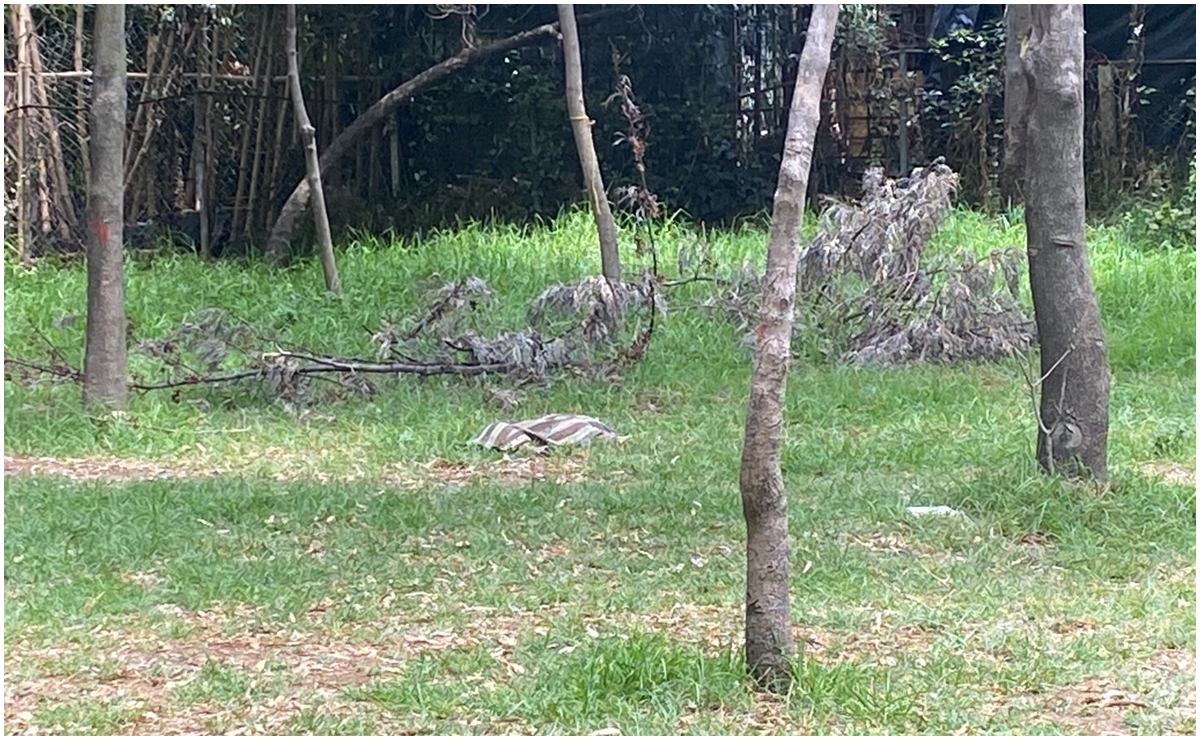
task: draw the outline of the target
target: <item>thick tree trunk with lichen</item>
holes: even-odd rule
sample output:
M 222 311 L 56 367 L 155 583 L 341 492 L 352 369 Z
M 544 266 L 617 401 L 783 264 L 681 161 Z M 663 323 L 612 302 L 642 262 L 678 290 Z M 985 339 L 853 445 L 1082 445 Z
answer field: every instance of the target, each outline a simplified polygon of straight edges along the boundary
M 1028 34 L 1008 41 L 1019 45 L 1021 70 L 1029 93 L 1021 136 L 1025 149 L 1025 215 L 1031 288 L 1040 347 L 1041 374 L 1037 458 L 1047 472 L 1106 481 L 1110 380 L 1106 342 L 1090 274 L 1085 242 L 1083 63 L 1083 8 L 1076 4 L 1031 6 Z
M 89 123 L 91 160 L 87 207 L 87 307 L 85 343 L 83 401 L 123 409 L 127 400 L 127 351 L 123 264 L 124 190 L 123 168 L 127 110 L 125 9 L 123 5 L 98 5 L 95 14 L 95 65 Z
M 779 691 L 790 683 L 790 660 L 796 649 L 790 618 L 788 586 L 789 558 L 786 499 L 780 461 L 787 368 L 790 360 L 797 272 L 799 234 L 823 89 L 838 12 L 838 5 L 814 5 L 798 70 L 773 209 L 759 326 L 756 331 L 755 356 L 739 480 L 747 531 L 746 610 L 745 638 L 747 668 L 759 684 Z
M 580 46 L 573 4 L 558 4 L 558 12 L 563 44 L 566 84 L 566 99 L 569 117 L 582 168 L 584 180 L 597 229 L 599 240 L 603 275 L 610 280 L 620 280 L 620 266 L 617 245 L 617 231 L 602 179 L 592 136 L 592 124 L 586 112 L 582 79 Z

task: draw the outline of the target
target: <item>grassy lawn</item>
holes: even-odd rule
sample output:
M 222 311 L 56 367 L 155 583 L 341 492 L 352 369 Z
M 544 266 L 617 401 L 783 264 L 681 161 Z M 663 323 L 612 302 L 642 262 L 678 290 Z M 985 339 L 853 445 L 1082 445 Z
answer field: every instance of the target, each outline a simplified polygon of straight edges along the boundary
M 792 693 L 779 698 L 751 691 L 739 663 L 744 535 L 736 480 L 750 363 L 738 332 L 714 312 L 682 308 L 707 290 L 702 284 L 679 289 L 644 361 L 611 383 L 572 377 L 520 389 L 518 410 L 504 413 L 486 400 L 504 379 L 384 379 L 375 398 L 288 411 L 248 387 L 137 395 L 124 416 L 97 416 L 80 409 L 77 387 L 54 383 L 5 382 L 5 731 L 108 734 L 198 732 L 544 734 L 966 733 L 1003 734 L 1195 733 L 1195 252 L 1141 249 L 1115 230 L 1090 232 L 1093 268 L 1111 346 L 1114 379 L 1110 451 L 1113 485 L 1106 492 L 1045 479 L 1032 462 L 1034 422 L 1020 363 L 896 369 L 840 369 L 802 358 L 790 376 L 783 466 L 791 501 L 793 619 L 805 647 Z M 129 265 L 129 310 L 137 340 L 164 335 L 198 309 L 215 305 L 290 342 L 345 355 L 370 355 L 369 327 L 415 309 L 422 283 L 478 274 L 501 295 L 494 326 L 520 326 L 525 303 L 550 282 L 574 279 L 598 268 L 588 216 L 574 214 L 528 230 L 466 228 L 412 244 L 360 239 L 340 252 L 344 296 L 325 296 L 313 263 L 283 271 L 173 258 Z M 43 356 L 46 337 L 79 361 L 84 322 L 61 319 L 82 312 L 85 281 L 80 267 L 5 267 L 6 353 Z M 629 439 L 546 456 L 488 453 L 467 443 L 486 423 L 553 411 L 586 413 L 606 421 Z M 1022 243 L 1021 224 L 959 212 L 940 231 L 935 248 L 986 251 Z M 706 236 L 726 266 L 763 259 L 765 233 L 754 226 Z M 914 518 L 907 505 L 952 505 L 963 516 Z M 700 237 L 676 225 L 659 239 L 669 250 Z

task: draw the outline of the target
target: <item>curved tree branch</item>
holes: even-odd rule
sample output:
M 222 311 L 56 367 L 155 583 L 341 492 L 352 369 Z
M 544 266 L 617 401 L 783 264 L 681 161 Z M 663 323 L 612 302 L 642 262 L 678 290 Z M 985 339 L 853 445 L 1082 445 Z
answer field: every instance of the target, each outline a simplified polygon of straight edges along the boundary
M 389 114 L 416 93 L 465 67 L 525 46 L 545 43 L 559 38 L 557 22 L 539 26 L 481 46 L 467 48 L 418 74 L 386 94 L 336 137 L 320 155 L 319 163 L 322 176 L 328 177 L 357 141 L 385 119 Z M 266 242 L 265 254 L 267 261 L 278 264 L 286 260 L 289 245 L 297 225 L 309 206 L 310 190 L 306 181 L 302 180 L 296 186 L 283 206 Z M 626 10 L 627 6 L 603 10 L 583 19 L 592 20 Z

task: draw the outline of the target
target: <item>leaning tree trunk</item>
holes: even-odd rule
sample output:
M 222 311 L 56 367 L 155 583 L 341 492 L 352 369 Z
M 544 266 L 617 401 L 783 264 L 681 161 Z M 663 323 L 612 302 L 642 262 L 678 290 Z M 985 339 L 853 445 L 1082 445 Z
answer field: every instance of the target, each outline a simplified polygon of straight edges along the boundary
M 123 173 L 127 102 L 125 10 L 124 5 L 101 5 L 96 6 L 94 35 L 95 65 L 89 126 L 90 130 L 91 178 L 88 184 L 87 255 L 87 308 L 85 342 L 83 399 L 85 404 L 98 403 L 121 409 L 127 402 L 127 358 L 123 263 L 124 188 Z
M 1101 482 L 1106 479 L 1110 380 L 1106 342 L 1090 274 L 1085 245 L 1083 62 L 1083 8 L 1078 3 L 1032 6 L 1029 35 L 1009 40 L 1020 45 L 1020 61 L 1028 92 L 1023 138 L 1025 149 L 1025 214 L 1031 288 L 1040 348 L 1042 380 L 1038 419 L 1037 459 L 1044 469 L 1074 477 L 1088 475 Z
M 569 117 L 599 238 L 603 275 L 610 280 L 620 280 L 620 265 L 617 244 L 617 231 L 602 179 L 592 136 L 592 123 L 587 114 L 584 99 L 580 46 L 573 4 L 558 4 L 558 12 L 563 42 L 566 83 L 566 99 Z
M 1028 89 L 1021 61 L 1021 43 L 1006 43 L 1004 67 L 1004 155 L 1001 182 L 1002 195 L 1013 203 L 1020 201 L 1023 185 L 1025 163 L 1023 158 L 1025 153 L 1024 140 L 1028 102 Z M 1030 31 L 1031 18 L 1029 5 L 1007 5 L 1005 13 L 1007 39 L 1026 39 Z
M 322 173 L 329 176 L 340 163 L 340 159 L 365 135 L 417 92 L 469 65 L 500 56 L 512 50 L 553 40 L 558 35 L 559 23 L 542 25 L 484 45 L 469 47 L 418 74 L 387 93 L 363 113 L 334 139 L 321 155 L 319 160 Z M 307 180 L 302 180 L 293 190 L 282 207 L 270 231 L 264 251 L 267 260 L 277 264 L 284 261 L 290 241 L 300 218 L 309 206 L 310 192 Z M 589 19 L 598 19 L 627 11 L 627 5 L 605 9 L 589 15 Z
M 797 73 L 773 209 L 760 321 L 755 333 L 755 355 L 739 480 L 747 531 L 746 621 L 745 628 L 747 668 L 763 687 L 782 689 L 790 682 L 790 658 L 796 652 L 789 610 L 788 578 L 789 562 L 786 499 L 780 464 L 781 440 L 787 371 L 790 358 L 797 273 L 799 234 L 823 89 L 838 12 L 838 5 L 814 5 Z
M 327 291 L 340 293 L 340 282 L 336 267 L 327 212 L 323 192 L 315 129 L 311 124 L 304 102 L 299 75 L 296 42 L 296 12 L 294 4 L 289 4 L 287 11 L 287 51 L 289 84 L 297 123 L 304 149 L 308 184 L 313 197 L 314 216 L 320 256 Z

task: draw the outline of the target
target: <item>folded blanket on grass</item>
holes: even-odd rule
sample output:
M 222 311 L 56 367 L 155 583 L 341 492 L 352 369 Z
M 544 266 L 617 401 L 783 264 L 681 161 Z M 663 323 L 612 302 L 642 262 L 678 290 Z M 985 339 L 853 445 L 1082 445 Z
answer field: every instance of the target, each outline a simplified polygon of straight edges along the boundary
M 543 447 L 584 444 L 597 437 L 614 440 L 618 438 L 616 431 L 604 423 L 592 417 L 574 414 L 550 414 L 535 419 L 517 422 L 498 421 L 489 425 L 472 440 L 474 444 L 502 451 L 512 451 L 528 444 Z

